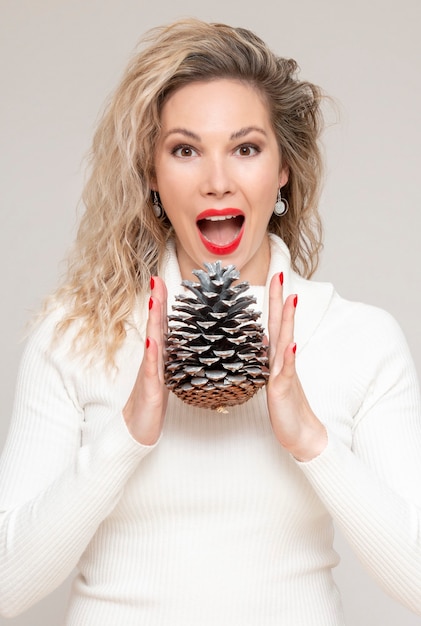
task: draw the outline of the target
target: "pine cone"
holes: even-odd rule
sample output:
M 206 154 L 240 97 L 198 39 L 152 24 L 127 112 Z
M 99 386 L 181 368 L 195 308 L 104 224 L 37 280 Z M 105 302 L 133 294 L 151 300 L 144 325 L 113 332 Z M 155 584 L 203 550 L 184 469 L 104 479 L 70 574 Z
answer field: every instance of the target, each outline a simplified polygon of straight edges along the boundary
M 246 281 L 233 286 L 233 282 L 239 278 L 239 273 L 234 265 L 224 267 L 218 262 L 204 264 L 205 270 L 194 270 L 193 274 L 200 280 L 199 284 L 183 279 L 182 283 L 193 295 L 179 295 L 173 308 L 174 314 L 169 315 L 169 325 L 165 379 L 166 385 L 184 402 L 197 406 L 227 412 L 225 407 L 244 403 L 255 394 L 257 390 L 266 384 L 268 376 L 266 348 L 263 344 L 263 328 L 258 321 L 260 313 L 253 311 L 249 306 L 257 301 L 252 296 L 242 295 L 250 286 Z

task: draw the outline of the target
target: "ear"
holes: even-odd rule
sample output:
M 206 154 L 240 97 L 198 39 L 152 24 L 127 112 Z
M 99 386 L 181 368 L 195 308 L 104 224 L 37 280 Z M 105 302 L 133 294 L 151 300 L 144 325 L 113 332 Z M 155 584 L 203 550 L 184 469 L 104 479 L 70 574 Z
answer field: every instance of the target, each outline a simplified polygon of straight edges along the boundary
M 150 190 L 153 191 L 158 191 L 158 186 L 156 177 L 153 172 L 148 182 Z
M 282 167 L 279 174 L 279 187 L 282 188 L 288 182 L 289 176 L 289 168 L 286 164 L 282 166 Z

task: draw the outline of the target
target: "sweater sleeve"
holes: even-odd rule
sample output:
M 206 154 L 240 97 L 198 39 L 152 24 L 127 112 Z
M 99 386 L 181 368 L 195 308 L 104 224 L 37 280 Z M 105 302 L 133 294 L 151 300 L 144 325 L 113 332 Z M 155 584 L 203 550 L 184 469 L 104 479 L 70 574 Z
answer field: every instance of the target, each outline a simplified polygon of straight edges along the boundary
M 115 506 L 129 477 L 152 447 L 141 446 L 130 436 L 120 412 L 107 416 L 102 432 L 90 445 L 80 445 L 84 413 L 66 377 L 66 360 L 50 348 L 53 320 L 47 319 L 30 338 L 23 356 L 18 377 L 15 405 L 9 433 L 0 463 L 0 615 L 10 617 L 22 612 L 53 590 L 70 574 L 99 525 Z
M 360 352 L 360 370 L 364 370 L 369 362 L 373 363 L 369 389 L 354 420 L 351 450 L 330 428 L 328 446 L 321 455 L 309 462 L 299 464 L 305 474 L 345 535 L 362 563 L 387 593 L 416 613 L 421 614 L 421 409 L 416 372 L 403 335 L 393 318 L 382 312 L 377 319 L 370 336 L 364 337 L 367 353 Z

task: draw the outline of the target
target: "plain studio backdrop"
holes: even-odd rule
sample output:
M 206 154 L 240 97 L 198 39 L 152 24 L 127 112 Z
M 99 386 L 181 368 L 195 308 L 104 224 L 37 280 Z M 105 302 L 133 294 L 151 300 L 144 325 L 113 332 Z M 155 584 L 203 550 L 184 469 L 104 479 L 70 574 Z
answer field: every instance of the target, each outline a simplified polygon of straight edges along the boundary
M 0 447 L 6 437 L 12 406 L 15 379 L 22 348 L 23 329 L 31 314 L 55 285 L 63 269 L 62 260 L 74 236 L 78 202 L 84 178 L 84 160 L 98 115 L 108 94 L 115 86 L 141 35 L 149 28 L 182 17 L 191 16 L 253 29 L 281 55 L 296 58 L 301 68 L 301 77 L 321 85 L 336 101 L 336 111 L 330 110 L 324 140 L 328 173 L 321 205 L 325 226 L 325 248 L 317 279 L 332 281 L 342 296 L 384 307 L 397 318 L 407 336 L 419 372 L 421 372 L 420 293 L 421 174 L 420 83 L 421 57 L 421 0 L 257 0 L 216 0 L 199 3 L 195 0 L 160 0 L 150 3 L 133 0 L 0 0 L 1 159 L 0 232 L 1 275 L 1 398 Z M 335 574 L 342 591 L 348 626 L 415 626 L 421 619 L 388 598 L 365 573 L 339 535 L 335 544 L 343 559 Z M 21 616 L 10 620 L 0 619 L 0 626 L 57 626 L 61 624 L 69 586 L 70 582 Z

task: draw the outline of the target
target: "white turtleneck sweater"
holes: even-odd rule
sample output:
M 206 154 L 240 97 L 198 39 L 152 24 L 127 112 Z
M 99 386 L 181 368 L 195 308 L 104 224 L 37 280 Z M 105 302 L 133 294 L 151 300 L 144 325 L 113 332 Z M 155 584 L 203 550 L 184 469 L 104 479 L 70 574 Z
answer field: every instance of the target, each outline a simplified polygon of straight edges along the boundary
M 128 433 L 121 412 L 135 380 L 143 350 L 146 302 L 140 303 L 118 356 L 118 371 L 110 376 L 100 362 L 87 367 L 70 354 L 71 332 L 52 347 L 51 340 L 60 311 L 50 314 L 33 333 L 22 360 L 10 432 L 0 464 L 0 615 L 11 616 L 24 610 L 57 587 L 77 566 L 78 570 L 64 622 L 68 626 L 338 626 L 344 624 L 340 599 L 330 571 L 339 560 L 332 546 L 334 520 L 370 572 L 388 593 L 421 615 L 421 412 L 416 375 L 405 341 L 395 321 L 381 310 L 341 299 L 330 285 L 305 281 L 290 270 L 288 253 L 282 241 L 273 236 L 270 275 L 283 270 L 286 293 L 299 293 L 296 329 L 298 373 L 312 408 L 328 429 L 329 443 L 323 453 L 308 463 L 298 463 L 277 442 L 270 426 L 264 389 L 244 405 L 230 409 L 228 415 L 190 407 L 171 395 L 162 436 L 154 447 L 140 446 Z M 169 247 L 164 274 L 171 302 L 180 290 L 180 275 L 173 248 Z M 264 326 L 267 322 L 267 287 L 253 288 Z

